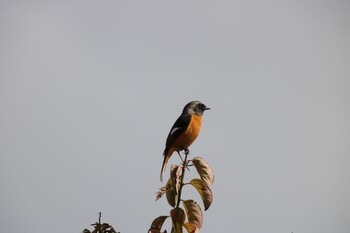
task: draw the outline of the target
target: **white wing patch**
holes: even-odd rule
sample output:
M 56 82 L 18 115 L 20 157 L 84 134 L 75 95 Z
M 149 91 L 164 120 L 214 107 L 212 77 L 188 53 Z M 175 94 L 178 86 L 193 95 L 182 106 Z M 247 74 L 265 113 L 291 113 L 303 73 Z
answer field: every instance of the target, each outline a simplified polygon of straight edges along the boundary
M 170 135 L 173 135 L 176 131 L 180 129 L 180 127 L 176 127 L 172 129 L 170 133 Z

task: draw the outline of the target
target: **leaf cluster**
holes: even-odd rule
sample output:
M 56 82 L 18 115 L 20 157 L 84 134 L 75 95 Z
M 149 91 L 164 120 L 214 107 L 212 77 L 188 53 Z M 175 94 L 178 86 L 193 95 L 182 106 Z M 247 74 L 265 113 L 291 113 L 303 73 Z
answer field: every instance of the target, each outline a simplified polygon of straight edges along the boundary
M 182 233 L 184 227 L 188 233 L 197 233 L 201 229 L 203 222 L 203 214 L 200 206 L 193 200 L 181 200 L 181 192 L 184 185 L 192 185 L 198 192 L 202 200 L 204 206 L 204 210 L 207 210 L 210 206 L 213 200 L 213 195 L 209 186 L 214 183 L 214 178 L 213 171 L 205 160 L 200 157 L 196 157 L 191 160 L 186 160 L 187 156 L 181 165 L 174 165 L 171 167 L 170 176 L 165 186 L 160 188 L 160 189 L 156 194 L 156 200 L 160 199 L 165 193 L 168 204 L 173 208 L 170 212 L 170 216 L 161 216 L 155 219 L 152 223 L 148 233 L 166 233 L 167 230 L 161 231 L 163 224 L 168 217 L 171 217 L 172 227 L 171 233 Z M 186 168 L 189 169 L 190 166 L 194 166 L 200 177 L 193 179 L 187 183 L 184 183 L 184 176 Z M 182 201 L 184 209 L 179 206 Z
M 82 233 L 119 233 L 121 232 L 117 232 L 110 224 L 106 223 L 101 223 L 100 218 L 101 220 L 101 213 L 99 213 L 99 221 L 92 224 L 90 225 L 93 226 L 94 226 L 94 230 L 90 231 L 89 229 L 84 229 Z

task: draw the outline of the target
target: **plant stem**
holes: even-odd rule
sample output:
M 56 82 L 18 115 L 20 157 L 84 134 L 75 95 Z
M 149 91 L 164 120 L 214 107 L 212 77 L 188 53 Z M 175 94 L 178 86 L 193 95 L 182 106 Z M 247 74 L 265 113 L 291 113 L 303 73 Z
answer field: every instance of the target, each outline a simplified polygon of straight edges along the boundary
M 180 187 L 178 193 L 176 208 L 178 208 L 180 204 L 181 198 L 182 189 L 184 185 L 183 180 L 184 182 L 184 177 L 187 164 L 187 157 L 189 153 L 189 151 L 187 150 L 185 150 L 185 157 L 183 163 L 181 178 Z

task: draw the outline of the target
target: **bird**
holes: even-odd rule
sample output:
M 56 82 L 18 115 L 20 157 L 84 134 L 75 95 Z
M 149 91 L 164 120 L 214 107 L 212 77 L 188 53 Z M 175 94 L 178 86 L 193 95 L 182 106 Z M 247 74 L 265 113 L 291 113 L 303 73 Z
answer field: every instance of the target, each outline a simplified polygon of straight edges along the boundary
M 180 156 L 180 151 L 185 151 L 185 153 L 188 153 L 188 148 L 196 139 L 200 131 L 202 123 L 202 116 L 205 110 L 211 110 L 206 105 L 199 101 L 192 101 L 185 105 L 181 114 L 175 122 L 172 127 L 170 131 L 166 140 L 165 148 L 163 154 L 164 157 L 161 170 L 160 176 L 160 180 L 163 181 L 164 171 L 165 173 L 166 166 L 172 154 L 176 151 Z

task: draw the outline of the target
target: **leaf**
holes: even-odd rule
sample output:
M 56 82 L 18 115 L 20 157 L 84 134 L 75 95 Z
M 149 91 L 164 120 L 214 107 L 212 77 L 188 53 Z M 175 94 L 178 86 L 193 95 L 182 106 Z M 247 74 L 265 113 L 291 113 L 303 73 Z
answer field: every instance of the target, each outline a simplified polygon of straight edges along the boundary
M 197 228 L 198 232 L 202 226 L 203 222 L 203 215 L 200 206 L 193 200 L 184 200 L 183 203 L 186 213 L 189 227 L 193 225 L 191 224 L 194 224 L 196 230 Z M 191 232 L 195 232 L 193 230 L 189 231 L 185 225 L 187 231 Z M 193 229 L 192 227 L 190 228 Z
M 208 185 L 210 185 L 214 183 L 214 175 L 212 170 L 204 159 L 200 157 L 196 157 L 192 159 L 192 162 L 200 176 L 202 180 L 206 181 Z
M 103 232 L 107 230 L 107 229 L 111 227 L 108 223 L 103 223 L 101 226 L 102 233 Z
M 184 222 L 184 226 L 188 233 L 199 233 L 199 230 L 193 222 L 186 222 L 185 224 Z
M 161 187 L 157 193 L 156 191 L 156 201 L 160 199 L 165 193 L 168 202 L 170 206 L 175 207 L 177 198 L 177 196 L 174 185 L 173 184 L 174 180 L 173 182 L 172 178 L 169 178 L 165 186 Z
M 182 227 L 185 221 L 185 217 L 186 218 L 184 210 L 182 208 L 178 207 L 179 208 L 175 208 L 170 211 L 170 215 L 172 220 L 172 233 L 183 233 L 183 229 Z
M 155 219 L 154 220 L 151 225 L 150 230 L 149 228 L 148 233 L 160 233 L 161 231 L 162 226 L 164 222 L 169 216 L 160 216 Z
M 166 192 L 166 197 L 168 202 L 170 206 L 175 207 L 176 203 L 177 197 L 176 191 L 174 187 L 172 178 L 169 178 L 167 182 L 166 187 L 169 189 Z
M 170 178 L 172 179 L 173 183 L 172 182 L 173 186 L 173 187 L 176 192 L 176 194 L 178 193 L 180 186 L 181 179 L 180 181 L 180 179 L 182 167 L 180 164 L 180 166 L 178 165 L 172 165 L 170 171 Z
M 166 194 L 167 189 L 167 185 L 166 185 L 162 187 L 161 187 L 157 193 L 156 191 L 156 201 L 160 199 L 163 195 L 165 192 Z
M 190 182 L 190 184 L 194 186 L 197 190 L 202 199 L 205 209 L 206 210 L 209 208 L 212 202 L 213 198 L 212 192 L 207 183 L 204 181 L 200 179 L 192 179 Z
M 96 223 L 90 225 L 94 226 L 95 229 L 91 232 L 93 233 L 96 233 L 101 231 L 101 224 L 100 224 L 96 222 Z
M 174 165 L 172 165 L 170 171 L 170 177 L 165 187 L 167 188 L 166 193 L 167 200 L 170 206 L 175 207 L 176 204 L 178 191 L 180 187 L 180 180 L 181 170 L 182 166 Z
M 173 187 L 173 182 L 171 178 L 169 178 L 165 186 L 161 187 L 159 191 L 156 194 L 156 201 L 160 199 L 163 195 L 165 193 L 166 193 L 166 197 L 169 204 L 173 207 L 175 207 L 176 203 L 177 196 L 174 188 Z

